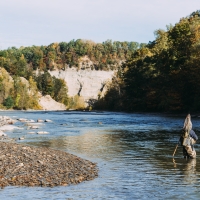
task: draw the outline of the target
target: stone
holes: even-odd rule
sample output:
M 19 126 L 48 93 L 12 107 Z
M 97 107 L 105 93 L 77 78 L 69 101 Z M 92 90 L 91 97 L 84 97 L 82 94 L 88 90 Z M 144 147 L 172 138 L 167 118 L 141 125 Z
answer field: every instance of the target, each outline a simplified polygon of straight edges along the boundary
M 96 164 L 78 157 L 74 155 L 61 151 L 47 148 L 43 148 L 28 146 L 20 144 L 5 142 L 0 142 L 0 152 L 4 152 L 5 155 L 1 155 L 0 160 L 1 171 L 0 182 L 0 187 L 3 188 L 7 186 L 47 187 L 66 186 L 73 184 L 77 184 L 86 181 L 92 180 L 98 176 L 98 169 Z
M 45 121 L 41 119 L 38 119 L 37 122 L 41 122 L 40 123 Z
M 25 164 L 21 163 L 16 167 L 23 167 L 24 165 Z
M 44 131 L 38 131 L 37 134 L 48 134 L 50 132 Z
M 26 122 L 27 120 L 28 119 L 22 118 L 17 119 L 21 122 Z
M 35 121 L 31 119 L 26 121 L 28 123 L 34 123 Z
M 32 126 L 29 128 L 34 129 L 38 129 L 40 127 L 36 126 Z
M 45 122 L 52 122 L 52 120 L 46 119 Z
M 7 136 L 7 134 L 6 134 L 2 131 L 0 129 L 0 136 Z

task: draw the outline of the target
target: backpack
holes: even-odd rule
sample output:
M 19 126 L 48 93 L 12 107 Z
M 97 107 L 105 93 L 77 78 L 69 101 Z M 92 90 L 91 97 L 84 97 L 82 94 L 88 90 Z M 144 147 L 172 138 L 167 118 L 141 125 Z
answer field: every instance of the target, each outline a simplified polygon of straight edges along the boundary
M 182 146 L 187 146 L 191 145 L 190 140 L 190 136 L 188 131 L 184 131 L 184 132 L 181 137 L 180 140 Z

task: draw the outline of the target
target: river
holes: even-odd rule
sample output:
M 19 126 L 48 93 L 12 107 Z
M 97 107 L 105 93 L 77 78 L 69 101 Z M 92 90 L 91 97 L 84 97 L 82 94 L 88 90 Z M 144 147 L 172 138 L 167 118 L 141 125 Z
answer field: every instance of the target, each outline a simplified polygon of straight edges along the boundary
M 172 155 L 180 135 L 180 131 L 183 126 L 185 116 L 178 116 L 166 114 L 144 113 L 95 112 L 55 111 L 1 111 L 0 115 L 5 115 L 13 118 L 40 119 L 49 119 L 53 122 L 47 122 L 40 126 L 40 131 L 48 131 L 49 135 L 29 134 L 27 128 L 23 123 L 18 122 L 14 125 L 24 128 L 6 132 L 9 137 L 14 138 L 18 138 L 24 136 L 25 140 L 16 140 L 20 143 L 37 146 L 43 146 L 68 152 L 93 162 L 97 163 L 99 171 L 99 177 L 91 181 L 84 182 L 77 185 L 72 185 L 65 187 L 44 188 L 40 187 L 7 187 L 0 190 L 0 199 L 20 199 L 40 199 L 71 200 L 110 199 L 114 200 L 151 199 L 200 199 L 200 173 L 199 144 L 196 143 L 197 159 L 185 160 L 182 155 L 182 148 L 179 146 L 173 159 Z M 196 117 L 192 117 L 193 126 L 196 133 L 200 136 L 200 118 Z

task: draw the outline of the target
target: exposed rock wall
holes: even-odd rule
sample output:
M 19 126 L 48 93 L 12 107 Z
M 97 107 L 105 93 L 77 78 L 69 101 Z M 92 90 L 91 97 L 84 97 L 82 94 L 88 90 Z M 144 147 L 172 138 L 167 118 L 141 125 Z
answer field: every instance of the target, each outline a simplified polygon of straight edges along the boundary
M 103 96 L 106 90 L 106 86 L 112 78 L 114 74 L 114 71 L 100 71 L 88 69 L 82 70 L 78 70 L 78 72 L 76 68 L 67 68 L 65 71 L 61 70 L 49 71 L 49 73 L 57 78 L 60 78 L 65 80 L 67 84 L 68 88 L 68 95 L 71 96 L 79 95 L 83 97 L 85 101 L 89 100 L 90 99 L 97 99 L 99 94 Z
M 44 110 L 66 110 L 66 106 L 64 104 L 57 102 L 56 101 L 52 99 L 50 95 L 45 95 L 47 96 L 41 96 L 39 99 L 39 104 L 42 108 Z

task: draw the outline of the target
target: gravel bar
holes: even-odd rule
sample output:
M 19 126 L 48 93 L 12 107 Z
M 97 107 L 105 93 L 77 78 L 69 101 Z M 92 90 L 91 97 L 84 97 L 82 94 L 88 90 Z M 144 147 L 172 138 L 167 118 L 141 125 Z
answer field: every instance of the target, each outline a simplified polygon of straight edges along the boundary
M 98 171 L 96 163 L 93 163 L 87 160 L 80 158 L 76 156 L 62 151 L 46 148 L 27 146 L 19 144 L 8 142 L 0 141 L 0 187 L 2 188 L 8 186 L 39 186 L 46 187 L 65 186 L 73 184 L 77 184 L 82 182 L 92 180 L 98 176 Z

